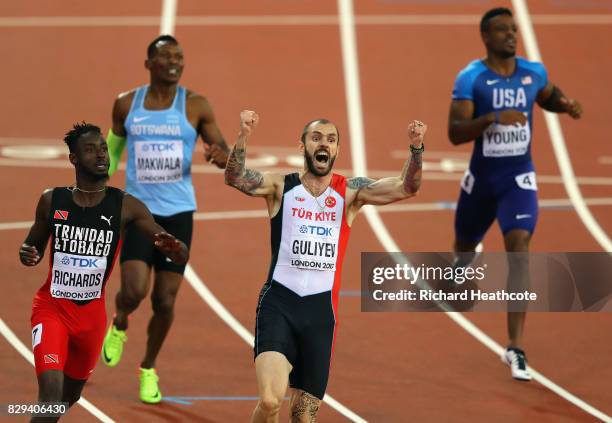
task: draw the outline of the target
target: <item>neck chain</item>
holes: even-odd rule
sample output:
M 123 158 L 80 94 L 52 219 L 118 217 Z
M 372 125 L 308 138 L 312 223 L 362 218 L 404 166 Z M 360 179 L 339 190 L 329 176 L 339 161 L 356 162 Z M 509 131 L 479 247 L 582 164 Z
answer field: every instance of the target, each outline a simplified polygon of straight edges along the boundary
M 305 187 L 308 192 L 313 196 L 316 203 L 318 207 L 320 212 L 324 210 L 326 206 L 325 202 L 327 198 L 328 195 L 329 197 L 330 186 L 328 185 L 326 189 L 320 194 L 318 195 L 320 196 L 327 192 L 328 193 L 324 200 L 323 201 L 323 205 L 320 204 L 318 200 L 318 196 L 315 195 L 313 191 L 303 180 L 302 183 Z
M 83 193 L 91 194 L 94 193 L 98 193 L 102 192 L 106 190 L 106 187 L 96 190 L 85 190 L 80 188 L 75 184 L 74 186 L 67 188 L 71 191 L 79 191 Z

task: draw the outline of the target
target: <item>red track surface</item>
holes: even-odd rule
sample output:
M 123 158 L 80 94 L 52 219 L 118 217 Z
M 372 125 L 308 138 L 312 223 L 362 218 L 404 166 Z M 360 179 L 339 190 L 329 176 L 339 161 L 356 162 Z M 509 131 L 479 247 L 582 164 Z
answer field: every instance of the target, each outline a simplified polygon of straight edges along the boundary
M 358 297 L 341 298 L 340 325 L 328 392 L 363 418 L 371 422 L 428 421 L 594 421 L 592 417 L 536 383 L 520 384 L 509 379 L 509 371 L 494 355 L 443 314 L 362 314 Z M 337 168 L 351 169 L 339 28 L 328 26 L 178 26 L 176 33 L 186 52 L 185 85 L 209 97 L 228 142 L 233 142 L 241 109 L 258 110 L 262 120 L 250 147 L 295 147 L 303 122 L 323 116 L 337 122 L 344 137 Z M 48 27 L 30 28 L 0 27 L 5 100 L 0 105 L 0 137 L 49 138 L 59 139 L 72 122 L 83 119 L 108 127 L 112 102 L 117 93 L 147 82 L 147 75 L 142 65 L 146 44 L 157 34 L 158 26 L 142 27 Z M 404 127 L 415 117 L 429 123 L 428 151 L 453 151 L 445 136 L 449 95 L 456 72 L 472 59 L 483 54 L 476 25 L 358 26 L 357 31 L 369 169 L 399 171 L 402 161 L 391 157 L 392 150 L 406 150 Z M 612 36 L 610 25 L 538 25 L 536 31 L 550 78 L 582 102 L 586 113 L 581 122 L 560 118 L 577 176 L 610 177 L 610 167 L 599 163 L 598 156 L 612 156 L 609 140 L 612 50 L 604 41 Z M 186 283 L 178 297 L 176 321 L 157 363 L 162 389 L 166 396 L 254 396 L 256 389 L 251 349 L 224 324 Z M 526 342 L 531 364 L 545 375 L 603 412 L 611 413 L 612 347 L 610 314 L 531 314 L 527 317 Z M 269 263 L 269 228 L 265 218 L 197 222 L 190 264 L 236 318 L 250 330 L 253 326 L 256 299 Z M 115 370 L 99 365 L 83 395 L 118 422 L 188 421 L 221 422 L 247 421 L 254 401 L 196 401 L 190 406 L 168 403 L 149 407 L 138 402 L 137 366 L 144 352 L 145 326 L 151 312 L 147 302 L 132 317 L 125 357 Z M 0 258 L 3 271 L 0 316 L 27 346 L 30 342 L 29 316 L 32 297 L 46 274 L 45 266 L 27 270 L 18 263 L 16 252 L 27 230 L 0 230 L 5 252 Z M 71 183 L 72 169 L 23 167 L 2 163 L 0 223 L 31 220 L 39 193 L 46 187 Z M 446 251 L 452 246 L 452 211 L 382 213 L 383 220 L 402 249 L 408 251 Z M 334 1 L 240 1 L 224 2 L 179 0 L 179 15 L 336 15 Z M 532 245 L 534 251 L 601 251 L 573 210 L 543 210 Z M 64 1 L 34 9 L 24 2 L 0 3 L 0 16 L 64 16 L 157 15 L 161 7 L 144 2 L 97 2 Z M 2 337 L 0 341 L 0 402 L 31 402 L 37 397 L 34 370 Z M 438 2 L 363 0 L 356 7 L 356 14 L 480 14 L 494 2 L 472 1 L 442 5 Z M 261 210 L 264 202 L 246 197 L 224 186 L 219 173 L 195 174 L 200 211 Z M 357 218 L 344 266 L 344 290 L 359 290 L 359 253 L 383 250 L 364 217 Z M 559 175 L 542 114 L 535 114 L 534 153 L 539 175 Z M 458 193 L 458 180 L 429 180 L 426 173 L 421 195 L 412 202 L 454 201 Z M 531 6 L 533 14 L 612 13 L 612 3 L 601 1 L 599 8 L 571 6 L 572 2 L 547 0 Z M 505 314 L 468 314 L 469 318 L 501 344 L 505 343 Z M 591 209 L 607 234 L 612 232 L 610 206 L 596 206 Z M 562 184 L 540 184 L 540 199 L 565 198 Z M 582 185 L 584 197 L 612 197 L 609 185 Z M 487 251 L 503 248 L 496 226 L 486 238 Z M 83 422 L 94 419 L 80 407 L 75 407 L 65 421 Z M 322 406 L 321 421 L 343 421 L 342 416 L 328 406 Z M 118 284 L 117 271 L 107 287 L 109 314 Z M 122 171 L 111 182 L 122 187 Z M 469 146 L 454 152 L 469 152 Z

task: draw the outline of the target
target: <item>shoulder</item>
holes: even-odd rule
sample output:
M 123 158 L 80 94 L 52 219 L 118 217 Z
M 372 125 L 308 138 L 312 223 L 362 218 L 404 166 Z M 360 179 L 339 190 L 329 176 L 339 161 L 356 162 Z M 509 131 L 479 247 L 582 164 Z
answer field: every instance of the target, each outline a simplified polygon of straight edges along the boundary
M 474 60 L 461 70 L 459 72 L 456 78 L 452 96 L 453 100 L 473 100 L 473 89 L 478 76 L 484 73 L 487 69 L 482 60 Z
M 118 104 L 126 103 L 131 104 L 132 101 L 136 93 L 137 89 L 133 89 L 131 90 L 119 93 L 115 100 L 115 103 Z
M 543 63 L 535 61 L 530 61 L 526 59 L 521 57 L 517 57 L 516 62 L 517 60 L 517 67 L 524 69 L 533 73 L 535 73 L 541 76 L 546 76 L 546 69 Z
M 52 200 L 55 188 L 47 188 L 41 194 L 39 199 L 37 209 L 37 214 L 40 212 L 47 216 L 51 208 Z
M 457 79 L 470 79 L 473 81 L 479 75 L 487 70 L 487 68 L 484 64 L 482 60 L 477 59 L 472 61 L 466 66 L 457 73 Z
M 114 109 L 122 112 L 126 114 L 129 110 L 133 101 L 137 88 L 132 90 L 120 93 L 116 98 L 114 104 Z
M 131 209 L 141 207 L 145 206 L 143 202 L 127 192 L 121 191 L 123 196 L 123 208 Z
M 195 92 L 185 88 L 186 93 L 185 94 L 186 104 L 190 111 L 191 110 L 196 111 L 200 113 L 209 113 L 213 110 L 207 98 L 206 97 Z
M 187 102 L 196 104 L 201 103 L 208 103 L 208 101 L 206 97 L 187 88 L 183 87 L 185 91 L 185 97 Z

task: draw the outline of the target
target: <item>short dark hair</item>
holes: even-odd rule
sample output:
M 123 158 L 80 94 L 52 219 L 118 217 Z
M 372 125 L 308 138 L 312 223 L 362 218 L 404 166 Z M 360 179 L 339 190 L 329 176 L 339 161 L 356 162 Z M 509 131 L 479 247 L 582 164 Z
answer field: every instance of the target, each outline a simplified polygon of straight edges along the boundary
M 338 143 L 340 139 L 340 135 L 339 130 L 335 124 L 329 120 L 328 119 L 320 118 L 322 119 L 317 119 L 309 121 L 304 127 L 302 133 L 301 138 L 301 142 L 304 143 L 309 129 L 311 125 L 315 123 L 326 124 L 333 124 L 336 129 L 336 130 L 338 137 Z
M 498 7 L 500 8 L 495 8 L 488 11 L 482 16 L 480 23 L 480 32 L 487 32 L 489 28 L 489 23 L 491 19 L 497 16 L 502 15 L 507 15 L 511 17 L 513 16 L 512 12 L 510 9 L 503 7 Z
M 87 123 L 83 121 L 74 124 L 72 129 L 65 134 L 64 141 L 67 145 L 71 153 L 73 153 L 76 147 L 76 144 L 80 137 L 88 133 L 92 133 L 101 136 L 101 131 L 99 127 L 95 125 Z
M 170 35 L 161 35 L 157 37 L 148 45 L 147 50 L 147 58 L 150 59 L 156 54 L 157 50 L 157 44 L 160 42 L 164 42 L 172 44 L 177 45 L 179 44 L 177 40 L 177 39 Z

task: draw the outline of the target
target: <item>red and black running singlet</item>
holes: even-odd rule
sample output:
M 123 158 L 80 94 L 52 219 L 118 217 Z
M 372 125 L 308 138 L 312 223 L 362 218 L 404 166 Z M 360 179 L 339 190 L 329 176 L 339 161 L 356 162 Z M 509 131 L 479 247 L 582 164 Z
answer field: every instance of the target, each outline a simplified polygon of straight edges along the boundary
M 110 275 L 120 246 L 121 214 L 124 191 L 107 186 L 105 198 L 95 207 L 81 207 L 74 202 L 72 190 L 66 187 L 59 187 L 53 189 L 49 221 L 51 236 L 49 257 L 50 269 L 45 285 L 41 289 L 49 292 L 53 298 L 70 300 L 80 304 L 103 297 L 105 284 Z
M 343 258 L 351 227 L 346 224 L 345 205 L 346 180 L 342 175 L 333 174 L 330 186 L 316 199 L 304 188 L 296 172 L 285 176 L 284 192 L 279 212 L 271 221 L 272 261 L 268 281 L 274 280 L 282 284 L 300 296 L 312 295 L 328 291 L 338 291 L 340 286 L 340 277 Z

